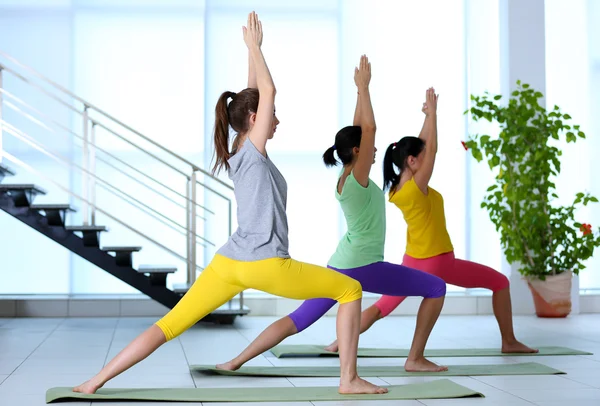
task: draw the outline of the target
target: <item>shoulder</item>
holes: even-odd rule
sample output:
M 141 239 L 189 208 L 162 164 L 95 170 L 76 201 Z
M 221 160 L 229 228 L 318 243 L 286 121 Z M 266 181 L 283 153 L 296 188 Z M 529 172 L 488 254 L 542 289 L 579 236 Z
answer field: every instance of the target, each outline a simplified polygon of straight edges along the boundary
M 403 200 L 410 199 L 423 199 L 427 197 L 419 188 L 414 179 L 415 178 L 411 178 L 403 184 L 397 186 L 395 190 L 391 190 L 389 194 L 389 198 L 390 202 L 399 202 Z

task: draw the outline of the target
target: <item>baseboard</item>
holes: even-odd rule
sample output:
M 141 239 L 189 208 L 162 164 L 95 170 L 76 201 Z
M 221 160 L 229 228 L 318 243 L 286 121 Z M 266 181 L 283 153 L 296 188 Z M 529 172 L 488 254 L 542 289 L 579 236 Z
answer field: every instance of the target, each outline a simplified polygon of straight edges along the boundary
M 160 317 L 166 314 L 168 309 L 142 295 L 83 295 L 79 296 L 49 295 L 0 296 L 0 317 Z M 446 298 L 442 315 L 493 315 L 491 296 L 487 294 L 476 295 L 470 294 L 449 294 Z M 263 295 L 246 295 L 243 303 L 251 309 L 250 316 L 271 316 L 275 317 L 287 315 L 300 305 L 301 301 Z M 581 294 L 580 299 L 580 313 L 600 313 L 600 294 Z M 413 316 L 417 314 L 421 299 L 412 297 L 405 300 L 391 315 L 404 316 Z M 370 306 L 377 300 L 378 296 L 369 295 L 363 298 L 363 308 Z M 326 314 L 330 316 L 336 315 L 337 305 Z

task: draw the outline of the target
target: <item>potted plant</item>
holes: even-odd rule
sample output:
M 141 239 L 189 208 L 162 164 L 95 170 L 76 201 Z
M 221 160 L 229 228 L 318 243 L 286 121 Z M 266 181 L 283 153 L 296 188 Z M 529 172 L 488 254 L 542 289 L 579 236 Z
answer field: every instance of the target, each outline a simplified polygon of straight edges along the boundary
M 490 122 L 496 122 L 500 128 L 499 136 L 474 134 L 462 145 L 479 162 L 485 159 L 496 176 L 495 181 L 488 189 L 481 205 L 488 211 L 491 220 L 501 235 L 501 243 L 508 262 L 518 264 L 520 273 L 527 282 L 533 295 L 537 315 L 541 317 L 566 317 L 571 311 L 571 277 L 586 267 L 582 263 L 593 255 L 594 248 L 600 246 L 600 229 L 593 230 L 591 225 L 574 221 L 577 209 L 590 203 L 595 203 L 599 200 L 588 193 L 577 193 L 572 204 L 565 207 L 554 203 L 558 197 L 553 180 L 560 172 L 561 164 L 559 158 L 562 153 L 553 140 L 565 139 L 570 143 L 586 137 L 578 125 L 572 125 L 570 116 L 561 112 L 558 106 L 548 111 L 537 102 L 544 95 L 517 80 L 517 89 L 513 91 L 507 103 L 502 102 L 503 96 L 486 93 L 482 96 L 471 96 L 471 106 L 464 114 L 469 113 L 474 121 L 485 119 Z

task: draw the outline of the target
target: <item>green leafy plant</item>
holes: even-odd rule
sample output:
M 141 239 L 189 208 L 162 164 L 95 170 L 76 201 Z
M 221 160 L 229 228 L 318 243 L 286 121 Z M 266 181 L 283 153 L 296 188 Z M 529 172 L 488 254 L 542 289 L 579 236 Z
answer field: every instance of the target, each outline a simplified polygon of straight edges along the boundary
M 563 153 L 551 141 L 563 138 L 570 143 L 586 137 L 579 125 L 571 125 L 571 117 L 556 106 L 550 112 L 538 103 L 543 94 L 517 80 L 517 89 L 513 91 L 507 103 L 502 103 L 503 96 L 486 93 L 482 96 L 471 95 L 471 108 L 464 113 L 470 113 L 474 121 L 485 120 L 498 123 L 501 132 L 496 136 L 473 134 L 463 145 L 479 163 L 485 159 L 496 176 L 494 184 L 489 187 L 481 206 L 487 209 L 491 220 L 501 234 L 501 243 L 509 263 L 519 262 L 521 266 L 518 272 L 527 277 L 545 280 L 546 276 L 572 271 L 576 274 L 585 267 L 583 261 L 591 257 L 595 247 L 600 247 L 600 227 L 594 234 L 591 225 L 576 222 L 574 216 L 579 207 L 599 201 L 588 193 L 578 193 L 571 205 L 561 206 L 553 203 L 558 197 L 553 179 L 560 173 L 561 165 L 559 158 Z

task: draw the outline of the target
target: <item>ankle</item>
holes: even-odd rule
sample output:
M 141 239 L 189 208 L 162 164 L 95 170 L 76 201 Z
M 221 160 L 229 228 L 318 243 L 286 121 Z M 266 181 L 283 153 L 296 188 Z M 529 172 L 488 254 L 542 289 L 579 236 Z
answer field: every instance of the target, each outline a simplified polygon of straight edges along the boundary
M 357 372 L 351 372 L 353 373 L 348 372 L 346 373 L 341 374 L 340 381 L 342 383 L 349 383 L 354 381 L 359 378 Z
M 518 341 L 515 336 L 510 337 L 512 338 L 502 338 L 502 344 L 505 345 L 513 345 L 518 343 Z

